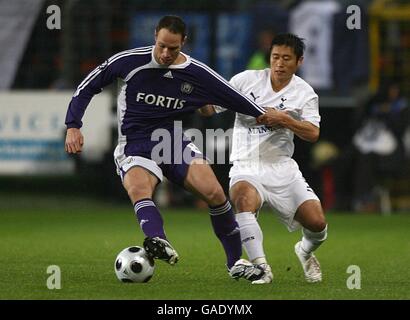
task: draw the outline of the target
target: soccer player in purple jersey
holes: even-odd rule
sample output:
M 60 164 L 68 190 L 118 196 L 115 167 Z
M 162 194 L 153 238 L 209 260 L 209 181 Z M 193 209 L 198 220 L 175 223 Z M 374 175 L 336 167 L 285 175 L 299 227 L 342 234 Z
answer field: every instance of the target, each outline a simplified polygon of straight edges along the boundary
M 233 278 L 245 278 L 253 282 L 263 276 L 264 270 L 250 263 L 237 264 L 233 270 L 234 263 L 239 260 L 242 254 L 241 241 L 237 222 L 235 220 L 231 205 L 210 166 L 196 147 L 183 135 L 183 139 L 177 138 L 174 121 L 184 114 L 191 113 L 203 106 L 209 104 L 224 106 L 237 112 L 257 117 L 263 114 L 264 110 L 234 88 L 217 73 L 202 63 L 181 52 L 186 38 L 186 25 L 178 16 L 164 16 L 159 22 L 155 30 L 155 45 L 126 51 L 114 55 L 90 73 L 78 87 L 69 105 L 65 122 L 67 127 L 65 147 L 66 151 L 73 154 L 80 153 L 83 147 L 84 139 L 80 130 L 85 109 L 94 95 L 102 91 L 102 88 L 119 78 L 122 84 L 118 97 L 118 143 L 114 155 L 118 173 L 133 205 L 136 216 L 145 235 L 144 248 L 152 257 L 163 260 L 172 265 L 178 261 L 179 256 L 166 237 L 162 217 L 152 198 L 157 185 L 166 177 L 172 182 L 178 184 L 206 201 L 210 209 L 210 216 L 213 228 L 225 251 L 227 259 L 227 266 Z M 169 162 L 165 163 L 153 155 L 153 150 L 158 143 L 151 137 L 156 129 L 166 129 L 173 138 L 169 146 L 172 156 Z M 176 161 L 174 151 L 181 150 L 190 152 L 192 156 L 190 161 Z

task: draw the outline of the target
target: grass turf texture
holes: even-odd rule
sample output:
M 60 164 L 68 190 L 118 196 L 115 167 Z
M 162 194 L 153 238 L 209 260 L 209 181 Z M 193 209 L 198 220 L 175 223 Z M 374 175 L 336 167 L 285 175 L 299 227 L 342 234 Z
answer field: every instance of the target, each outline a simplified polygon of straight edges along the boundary
M 293 247 L 300 237 L 300 232 L 288 233 L 284 226 L 280 224 L 272 213 L 264 210 L 259 217 L 264 233 L 265 249 L 274 274 L 274 281 L 272 285 L 255 286 L 244 280 L 236 281 L 229 278 L 225 266 L 225 257 L 221 246 L 213 234 L 207 212 L 193 209 L 175 210 L 162 210 L 168 237 L 182 258 L 174 268 L 161 261 L 157 261 L 154 276 L 149 283 L 141 284 L 123 284 L 116 279 L 113 268 L 115 256 L 126 246 L 142 244 L 143 236 L 134 217 L 131 206 L 102 205 L 97 203 L 65 200 L 56 200 L 40 202 L 10 199 L 0 207 L 0 299 L 170 299 L 174 300 L 217 299 L 255 299 L 259 300 L 274 299 L 410 299 L 410 240 L 409 236 L 410 214 L 400 214 L 389 216 L 337 213 L 332 212 L 327 215 L 329 226 L 329 238 L 317 253 L 323 272 L 323 283 L 309 284 L 305 282 L 301 267 L 293 251 Z M 49 265 L 58 265 L 61 270 L 61 290 L 49 290 L 46 285 L 49 275 L 46 270 Z M 346 272 L 349 265 L 358 265 L 361 271 L 361 289 L 348 290 L 346 283 L 351 274 Z

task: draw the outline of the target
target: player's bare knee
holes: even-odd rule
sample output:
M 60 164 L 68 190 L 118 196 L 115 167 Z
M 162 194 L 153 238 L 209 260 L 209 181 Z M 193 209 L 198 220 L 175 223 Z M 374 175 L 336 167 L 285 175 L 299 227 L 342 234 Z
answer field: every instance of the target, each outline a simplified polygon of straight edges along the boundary
M 205 199 L 209 205 L 213 205 L 213 206 L 222 204 L 226 201 L 226 197 L 222 188 L 219 184 L 209 187 L 206 191 L 204 195 Z
M 250 197 L 245 194 L 243 194 L 236 196 L 234 199 L 234 206 L 236 210 L 236 212 L 254 212 L 255 210 L 255 206 L 254 202 Z
M 316 219 L 310 223 L 309 228 L 310 231 L 315 232 L 320 232 L 324 230 L 326 228 L 327 224 L 326 220 L 321 218 L 317 219 Z
M 151 198 L 152 196 L 152 192 L 148 186 L 139 184 L 135 184 L 127 186 L 126 190 L 130 199 L 134 202 L 145 198 Z

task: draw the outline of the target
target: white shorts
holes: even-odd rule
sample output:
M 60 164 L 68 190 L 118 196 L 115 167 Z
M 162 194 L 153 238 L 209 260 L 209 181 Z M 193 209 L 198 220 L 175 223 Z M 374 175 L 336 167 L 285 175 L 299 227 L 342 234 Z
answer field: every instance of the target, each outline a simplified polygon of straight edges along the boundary
M 295 231 L 301 227 L 299 223 L 294 218 L 296 211 L 302 203 L 308 200 L 320 200 L 306 181 L 299 169 L 298 165 L 293 159 L 289 158 L 287 160 L 271 164 L 263 163 L 259 162 L 256 171 L 254 165 L 248 162 L 235 162 L 229 173 L 230 181 L 230 188 L 238 182 L 245 181 L 254 186 L 261 198 L 262 202 L 261 207 L 265 202 L 273 209 L 277 211 L 279 220 L 286 225 L 289 231 Z

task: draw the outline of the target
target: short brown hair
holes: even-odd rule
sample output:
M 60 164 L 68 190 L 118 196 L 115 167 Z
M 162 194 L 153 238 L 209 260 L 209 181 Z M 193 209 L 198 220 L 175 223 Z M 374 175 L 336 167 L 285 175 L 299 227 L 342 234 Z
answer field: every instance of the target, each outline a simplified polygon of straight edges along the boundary
M 297 61 L 298 60 L 303 56 L 305 48 L 304 39 L 297 36 L 297 35 L 289 33 L 282 33 L 284 34 L 279 34 L 274 37 L 271 44 L 271 49 L 275 46 L 281 46 L 283 45 L 292 48 L 296 57 Z
M 172 15 L 168 15 L 163 17 L 162 17 L 158 23 L 155 30 L 157 34 L 161 29 L 163 29 L 164 28 L 175 34 L 181 34 L 183 40 L 186 36 L 186 25 L 184 21 L 178 16 Z

